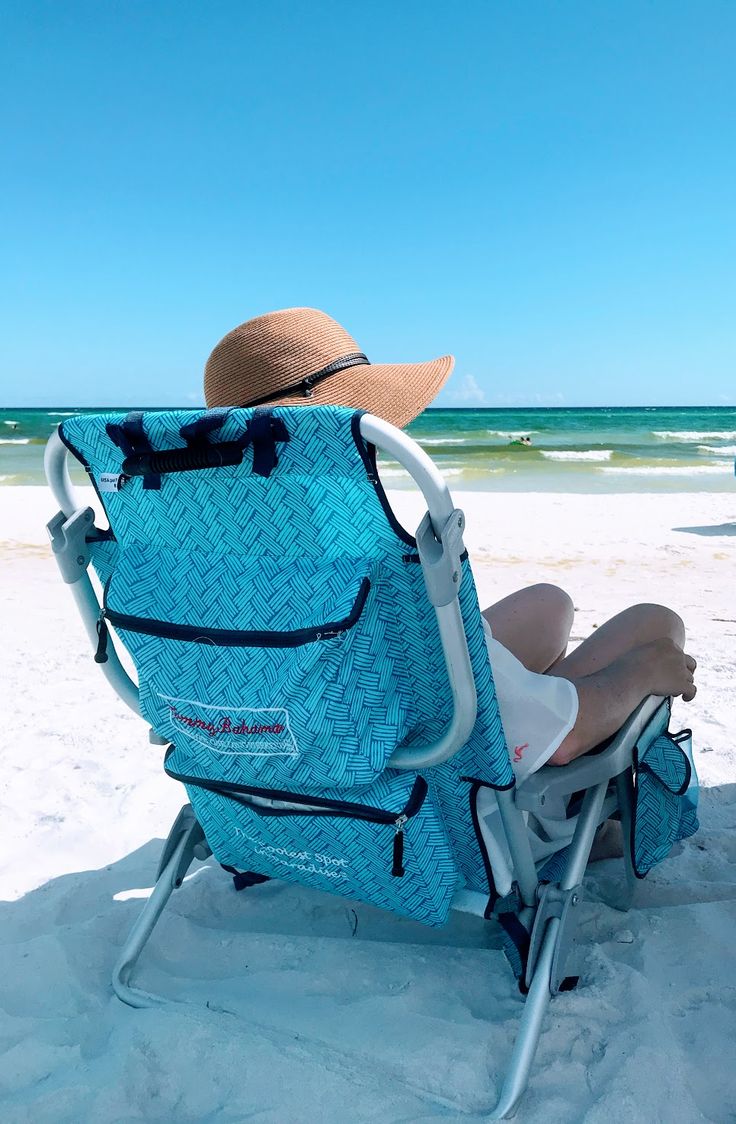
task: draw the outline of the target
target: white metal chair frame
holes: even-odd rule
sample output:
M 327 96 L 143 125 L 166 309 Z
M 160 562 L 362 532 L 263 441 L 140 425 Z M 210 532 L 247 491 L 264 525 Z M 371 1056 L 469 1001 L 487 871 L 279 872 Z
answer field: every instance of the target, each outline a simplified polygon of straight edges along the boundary
M 515 789 L 495 792 L 523 907 L 521 918 L 531 935 L 526 994 L 519 1030 L 501 1092 L 490 1119 L 501 1119 L 513 1115 L 527 1084 L 550 997 L 560 989 L 582 899 L 581 885 L 598 825 L 616 809 L 620 810 L 624 835 L 627 839 L 632 815 L 632 753 L 638 737 L 664 701 L 650 695 L 601 754 L 581 758 L 563 768 L 544 767 Z M 445 761 L 467 742 L 476 720 L 476 692 L 458 598 L 464 517 L 454 506 L 447 484 L 427 454 L 403 432 L 373 415 L 364 415 L 359 426 L 365 440 L 401 463 L 420 488 L 429 509 L 416 535 L 428 594 L 436 613 L 454 705 L 449 727 L 430 745 L 397 750 L 388 764 L 398 769 L 420 769 Z M 47 527 L 63 579 L 70 586 L 93 647 L 97 646 L 97 627 L 101 606 L 88 572 L 90 558 L 86 540 L 94 525 L 94 511 L 79 506 L 68 471 L 66 447 L 55 431 L 45 450 L 45 474 L 61 510 Z M 148 1007 L 167 1001 L 130 985 L 131 974 L 173 890 L 180 886 L 193 859 L 205 860 L 212 853 L 188 803 L 181 811 L 164 846 L 154 889 L 125 943 L 113 971 L 112 985 L 120 1000 L 133 1007 Z M 522 812 L 540 812 L 548 800 L 586 790 L 564 874 L 556 885 L 540 885 Z M 110 642 L 107 662 L 100 665 L 110 684 L 128 706 L 139 715 L 138 690 Z M 458 891 L 452 907 L 484 917 L 487 896 L 475 891 Z M 636 879 L 627 857 L 624 908 L 628 908 Z M 151 731 L 152 741 L 164 741 Z

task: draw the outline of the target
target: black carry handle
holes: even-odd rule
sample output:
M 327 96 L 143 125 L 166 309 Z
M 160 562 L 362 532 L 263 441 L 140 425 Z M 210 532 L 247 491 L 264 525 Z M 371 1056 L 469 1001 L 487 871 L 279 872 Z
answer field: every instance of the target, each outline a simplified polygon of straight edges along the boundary
M 159 480 L 162 474 L 241 465 L 246 447 L 253 446 L 253 473 L 267 478 L 278 463 L 276 444 L 289 441 L 289 434 L 282 419 L 273 417 L 270 409 L 256 409 L 242 436 L 232 441 L 207 443 L 207 436 L 223 426 L 230 409 L 217 408 L 207 412 L 194 422 L 182 427 L 180 432 L 187 442 L 187 447 L 156 451 L 143 445 L 141 439 L 136 443 L 127 442 L 123 449 L 126 455 L 122 468 L 124 474 L 132 477 L 143 476 L 145 480 Z M 142 414 L 138 425 L 142 433 Z
M 125 458 L 122 468 L 123 473 L 130 476 L 145 476 L 237 465 L 242 463 L 244 452 L 242 441 L 231 441 L 221 443 L 158 451 L 148 451 L 135 453 Z

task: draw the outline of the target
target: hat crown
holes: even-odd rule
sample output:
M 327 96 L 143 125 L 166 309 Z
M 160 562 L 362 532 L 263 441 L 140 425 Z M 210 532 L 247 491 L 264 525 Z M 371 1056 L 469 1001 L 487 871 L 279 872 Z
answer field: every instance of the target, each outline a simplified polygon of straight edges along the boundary
M 337 360 L 360 351 L 356 342 L 344 328 L 324 312 L 311 308 L 291 308 L 268 313 L 249 320 L 227 333 L 214 348 L 205 366 L 205 397 L 210 406 L 239 405 L 291 387 Z

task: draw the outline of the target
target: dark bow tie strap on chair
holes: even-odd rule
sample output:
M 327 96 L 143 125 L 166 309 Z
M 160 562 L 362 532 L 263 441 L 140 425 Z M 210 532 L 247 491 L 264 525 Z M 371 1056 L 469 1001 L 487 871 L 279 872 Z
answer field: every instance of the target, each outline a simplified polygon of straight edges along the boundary
M 145 488 L 161 488 L 161 475 L 240 465 L 246 450 L 253 446 L 253 473 L 267 478 L 278 463 L 276 445 L 289 440 L 289 434 L 282 419 L 273 417 L 270 409 L 255 410 L 242 435 L 234 439 L 223 441 L 210 441 L 209 437 L 222 428 L 231 412 L 230 408 L 213 408 L 182 427 L 179 432 L 186 442 L 185 448 L 154 449 L 144 429 L 142 412 L 130 413 L 123 422 L 108 424 L 107 429 L 109 435 L 126 455 L 122 465 L 122 473 L 128 477 L 143 477 Z

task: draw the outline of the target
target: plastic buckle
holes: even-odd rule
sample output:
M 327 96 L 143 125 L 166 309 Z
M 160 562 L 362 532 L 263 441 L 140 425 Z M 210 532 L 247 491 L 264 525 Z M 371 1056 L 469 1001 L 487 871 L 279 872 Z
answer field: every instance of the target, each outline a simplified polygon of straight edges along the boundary
M 499 897 L 494 904 L 492 912 L 492 916 L 495 918 L 502 914 L 508 913 L 519 914 L 523 906 L 519 889 L 517 882 L 513 882 L 510 892 L 503 897 Z
M 423 518 L 416 532 L 417 548 L 422 566 L 429 601 L 436 607 L 447 605 L 457 598 L 462 579 L 461 556 L 464 550 L 463 535 L 465 524 L 464 512 L 456 508 L 447 519 L 438 540 L 428 512 Z

